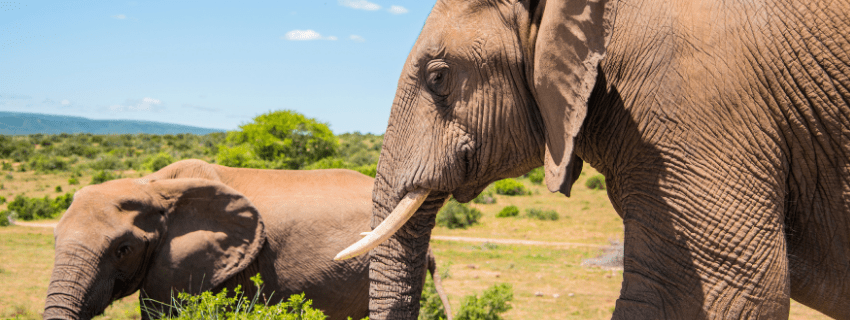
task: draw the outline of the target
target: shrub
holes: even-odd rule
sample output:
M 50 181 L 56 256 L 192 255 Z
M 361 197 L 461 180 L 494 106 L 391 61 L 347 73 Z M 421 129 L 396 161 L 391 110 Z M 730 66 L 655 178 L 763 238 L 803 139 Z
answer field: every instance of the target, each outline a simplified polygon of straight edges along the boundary
M 548 220 L 555 221 L 559 219 L 559 215 L 556 211 L 552 210 L 546 210 L 533 208 L 526 211 L 526 217 L 541 220 Z
M 501 314 L 511 309 L 511 306 L 507 303 L 513 299 L 512 287 L 508 284 L 498 284 L 491 287 L 484 292 L 481 298 L 476 295 L 469 295 L 463 298 L 463 302 L 454 319 L 475 320 L 497 320 L 502 319 Z M 447 318 L 445 312 L 444 307 L 437 293 L 431 278 L 427 278 L 423 290 L 420 300 L 420 311 L 418 320 L 441 320 Z
M 2 204 L 6 203 L 7 199 L 5 197 L 1 196 L 0 197 L 0 204 Z
M 511 205 L 503 208 L 503 209 L 495 216 L 500 218 L 503 217 L 514 217 L 519 215 L 519 208 L 513 205 Z
M 338 168 L 354 170 L 374 178 L 376 174 L 376 164 L 368 164 L 359 166 L 348 162 L 340 158 L 336 158 L 328 157 L 315 162 L 309 165 L 301 168 L 305 170 L 328 169 Z
M 2 165 L 2 170 L 5 171 L 9 171 L 13 169 L 12 166 L 13 165 L 9 162 L 3 162 Z
M 235 289 L 233 295 L 228 295 L 228 290 L 224 289 L 216 294 L 207 291 L 195 296 L 185 293 L 181 293 L 168 304 L 149 300 L 143 301 L 142 309 L 150 318 L 157 318 L 178 320 L 191 319 L 236 319 L 243 320 L 266 319 L 299 320 L 322 320 L 327 318 L 322 311 L 312 308 L 312 300 L 306 300 L 303 293 L 291 295 L 287 301 L 274 305 L 268 305 L 268 300 L 261 301 L 260 296 L 262 281 L 258 275 L 251 278 L 258 290 L 256 295 L 250 300 L 244 295 L 240 285 Z M 160 314 L 148 307 L 149 304 L 161 304 L 176 311 L 176 316 Z
M 162 152 L 150 157 L 144 162 L 143 166 L 144 168 L 155 172 L 176 161 L 171 155 L 163 152 Z
M 465 229 L 469 226 L 476 224 L 483 214 L 478 209 L 472 208 L 460 203 L 453 199 L 451 199 L 446 204 L 438 213 L 436 219 L 436 225 L 447 227 L 450 229 L 460 228 Z
M 591 177 L 586 180 L 585 185 L 587 188 L 599 190 L 605 190 L 606 186 L 605 179 L 603 175 L 599 174 Z
M 483 204 L 492 204 L 496 203 L 496 198 L 494 197 L 492 189 L 487 188 L 489 189 L 486 189 L 480 194 L 475 198 L 471 201 L 474 203 Z
M 95 185 L 93 184 L 98 184 L 102 183 L 106 181 L 117 179 L 118 177 L 110 171 L 102 170 L 101 170 L 93 176 L 91 181 L 90 184 Z
M 56 157 L 51 157 L 49 158 L 43 154 L 38 154 L 30 158 L 29 167 L 33 170 L 41 172 L 58 171 L 63 171 L 68 169 L 68 165 L 65 161 L 60 158 Z
M 53 218 L 65 211 L 70 205 L 73 196 L 69 193 L 52 200 L 46 196 L 43 198 L 30 198 L 20 195 L 16 196 L 14 200 L 7 205 L 7 210 L 3 211 L 3 216 L 6 217 L 13 213 L 19 218 L 23 220 L 48 219 Z
M 530 171 L 527 175 L 530 181 L 535 184 L 542 184 L 543 181 L 545 176 L 544 172 L 543 167 L 539 167 Z
M 494 183 L 494 189 L 497 194 L 513 196 L 514 195 L 523 195 L 530 194 L 530 191 L 520 182 L 510 178 L 506 179 L 500 180 Z
M 58 186 L 58 184 L 55 188 L 55 192 L 62 192 L 62 190 L 61 186 Z
M 249 146 L 244 144 L 233 147 L 219 146 L 218 152 L 216 156 L 216 162 L 221 165 L 229 167 L 244 168 L 257 168 L 262 169 L 267 168 L 267 165 L 262 161 L 256 158 L 253 152 Z
M 100 156 L 97 160 L 93 161 L 88 164 L 89 167 L 95 170 L 116 170 L 124 168 L 123 164 L 116 156 L 108 154 Z
M 433 281 L 431 277 L 426 277 L 426 281 L 420 299 L 420 310 L 418 320 L 442 320 L 447 319 L 446 313 Z
M 284 110 L 266 113 L 255 117 L 251 123 L 240 126 L 241 131 L 228 132 L 227 142 L 232 145 L 244 145 L 250 148 L 259 160 L 276 163 L 275 167 L 290 169 L 298 169 L 321 159 L 334 155 L 338 144 L 338 140 L 326 124 L 322 123 L 291 110 Z
M 513 299 L 512 288 L 510 284 L 498 284 L 484 291 L 481 298 L 476 295 L 466 296 L 463 300 L 462 304 L 454 319 L 461 320 L 499 320 L 503 319 L 500 314 L 505 312 L 513 308 L 507 303 Z
M 10 217 L 13 213 L 12 211 L 8 210 L 2 210 L 4 211 L 0 211 L 0 227 L 9 226 L 10 224 Z M 13 215 L 11 218 L 15 218 Z
M 68 184 L 71 185 L 78 185 L 79 183 L 79 181 L 75 178 L 73 177 L 68 179 Z

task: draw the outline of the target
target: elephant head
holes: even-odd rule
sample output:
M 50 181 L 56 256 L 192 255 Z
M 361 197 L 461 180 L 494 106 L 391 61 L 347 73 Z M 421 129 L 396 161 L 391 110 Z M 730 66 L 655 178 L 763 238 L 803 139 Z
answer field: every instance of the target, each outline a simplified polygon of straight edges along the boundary
M 520 175 L 541 164 L 545 166 L 546 183 L 550 191 L 568 194 L 583 164 L 572 150 L 587 111 L 587 102 L 596 80 L 598 63 L 604 57 L 613 22 L 614 0 L 482 1 L 440 0 L 434 7 L 404 66 L 398 85 L 378 165 L 373 197 L 373 232 L 338 256 L 344 258 L 371 251 L 371 270 L 370 309 L 372 319 L 408 319 L 416 316 L 428 242 L 437 211 L 450 194 L 462 202 L 469 201 L 495 180 Z
M 170 302 L 172 294 L 182 291 L 194 293 L 215 288 L 250 264 L 258 254 L 265 240 L 263 223 L 257 210 L 252 203 L 239 192 L 219 182 L 209 180 L 180 178 L 163 180 L 139 179 L 122 179 L 86 187 L 76 193 L 73 202 L 55 229 L 55 265 L 48 290 L 44 319 L 88 319 L 103 312 L 111 302 L 141 289 L 142 295 L 157 301 Z

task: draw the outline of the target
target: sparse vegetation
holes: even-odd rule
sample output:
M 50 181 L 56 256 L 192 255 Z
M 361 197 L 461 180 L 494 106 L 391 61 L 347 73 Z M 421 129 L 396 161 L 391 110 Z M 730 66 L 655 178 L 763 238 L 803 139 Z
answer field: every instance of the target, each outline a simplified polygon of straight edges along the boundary
M 487 188 L 480 194 L 475 198 L 471 201 L 474 203 L 483 204 L 491 204 L 496 203 L 496 198 L 494 197 L 492 189 L 488 188 Z
M 519 210 L 517 206 L 513 205 L 510 205 L 505 207 L 495 216 L 499 218 L 506 217 L 513 217 L 518 216 L 520 211 Z
M 98 184 L 111 180 L 118 179 L 119 177 L 110 171 L 104 170 L 102 170 L 98 172 L 92 177 L 90 184 L 95 185 L 93 184 Z
M 78 185 L 79 183 L 79 181 L 75 178 L 73 177 L 68 179 L 68 184 L 71 185 Z
M 509 178 L 501 180 L 495 182 L 493 186 L 497 194 L 513 196 L 520 195 L 525 195 L 530 194 L 530 191 L 520 182 L 514 179 Z
M 528 173 L 526 175 L 532 183 L 537 184 L 542 184 L 543 180 L 544 180 L 545 174 L 542 166 L 534 169 Z
M 597 174 L 597 175 L 592 176 L 586 180 L 585 185 L 587 188 L 597 190 L 606 190 L 606 186 L 605 179 L 601 174 Z
M 542 220 L 546 220 L 555 221 L 559 219 L 559 215 L 556 211 L 552 210 L 546 210 L 534 208 L 526 209 L 526 217 L 528 218 Z
M 446 227 L 450 229 L 454 229 L 459 228 L 464 229 L 477 223 L 482 215 L 481 211 L 458 202 L 454 199 L 450 199 L 437 214 L 436 221 L 436 225 Z

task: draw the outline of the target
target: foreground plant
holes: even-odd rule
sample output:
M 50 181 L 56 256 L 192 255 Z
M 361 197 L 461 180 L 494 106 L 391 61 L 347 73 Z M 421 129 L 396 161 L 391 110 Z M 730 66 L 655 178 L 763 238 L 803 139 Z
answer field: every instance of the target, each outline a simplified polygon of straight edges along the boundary
M 328 317 L 320 310 L 313 309 L 311 300 L 305 299 L 304 293 L 291 295 L 287 301 L 272 305 L 268 305 L 272 297 L 260 297 L 263 282 L 259 274 L 251 278 L 257 289 L 257 294 L 249 301 L 239 285 L 235 288 L 231 296 L 226 288 L 215 294 L 209 291 L 204 292 L 198 295 L 192 295 L 182 292 L 168 304 L 163 303 L 149 299 L 145 300 L 141 308 L 150 318 L 156 318 L 178 320 L 204 319 L 239 320 L 268 319 L 297 320 L 323 320 Z M 167 312 L 156 311 L 155 305 L 163 306 L 165 310 L 170 310 L 174 317 Z

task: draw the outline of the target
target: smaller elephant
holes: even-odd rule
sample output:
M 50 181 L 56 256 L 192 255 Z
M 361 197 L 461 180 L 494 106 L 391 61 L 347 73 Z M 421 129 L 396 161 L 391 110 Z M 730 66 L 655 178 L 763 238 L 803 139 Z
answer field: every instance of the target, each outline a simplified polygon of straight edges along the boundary
M 233 289 L 240 284 L 249 298 L 258 293 L 249 278 L 259 273 L 264 281 L 263 294 L 276 303 L 292 294 L 304 292 L 316 308 L 324 311 L 330 319 L 362 318 L 368 315 L 369 294 L 368 257 L 334 262 L 333 256 L 369 228 L 373 179 L 353 171 L 336 169 L 307 171 L 240 169 L 210 164 L 199 160 L 183 160 L 140 179 L 121 179 L 86 187 L 77 192 L 71 205 L 55 229 L 55 264 L 48 290 L 44 315 L 44 319 L 88 319 L 103 312 L 111 302 L 141 290 L 141 296 L 166 303 L 178 292 L 198 293 L 205 290 Z M 429 252 L 430 270 L 443 302 L 448 306 L 436 273 L 433 255 Z

